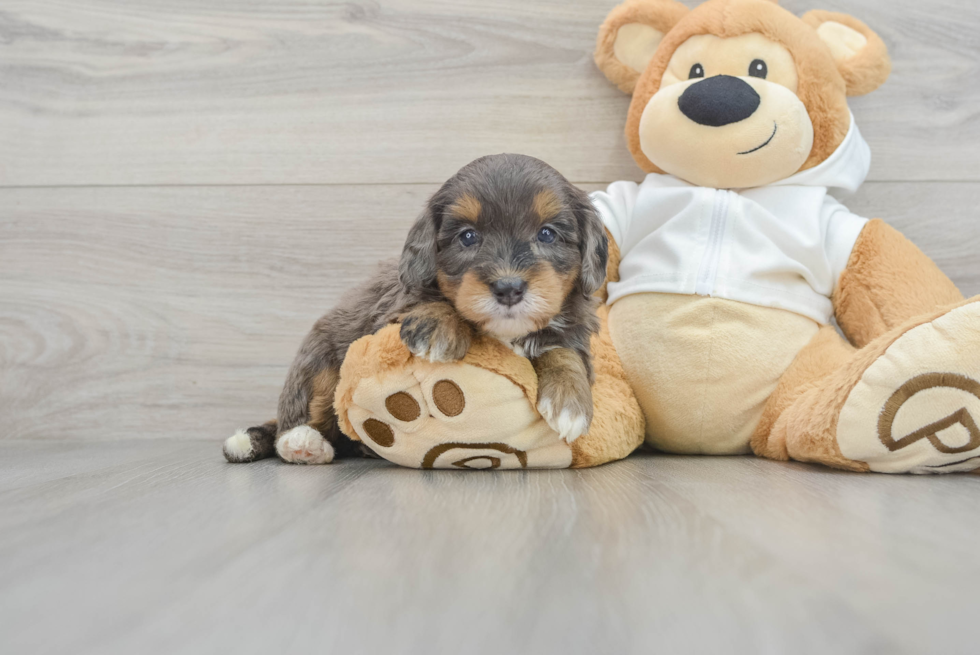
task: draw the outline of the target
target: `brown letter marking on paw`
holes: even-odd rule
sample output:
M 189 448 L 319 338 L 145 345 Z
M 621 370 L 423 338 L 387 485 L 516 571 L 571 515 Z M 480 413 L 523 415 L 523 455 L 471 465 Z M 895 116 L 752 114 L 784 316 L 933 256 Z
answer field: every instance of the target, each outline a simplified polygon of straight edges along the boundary
M 980 430 L 967 408 L 963 407 L 940 420 L 931 423 L 897 440 L 893 437 L 892 428 L 899 410 L 909 400 L 917 393 L 931 389 L 946 388 L 962 390 L 980 399 L 980 383 L 963 375 L 936 372 L 924 374 L 914 377 L 897 390 L 889 399 L 881 413 L 878 425 L 879 440 L 892 452 L 902 449 L 926 438 L 937 451 L 947 454 L 957 454 L 973 450 L 980 447 Z M 968 443 L 958 446 L 947 446 L 937 434 L 958 424 L 966 430 L 969 437 Z
M 428 451 L 423 459 L 422 468 L 431 470 L 439 456 L 449 451 L 456 450 L 490 451 L 506 455 L 514 455 L 520 463 L 521 468 L 527 468 L 527 456 L 525 452 L 513 448 L 504 443 L 445 443 L 434 447 Z M 501 458 L 486 454 L 468 457 L 452 462 L 453 467 L 471 469 L 498 468 L 501 462 Z M 489 466 L 483 465 L 483 462 L 489 462 Z

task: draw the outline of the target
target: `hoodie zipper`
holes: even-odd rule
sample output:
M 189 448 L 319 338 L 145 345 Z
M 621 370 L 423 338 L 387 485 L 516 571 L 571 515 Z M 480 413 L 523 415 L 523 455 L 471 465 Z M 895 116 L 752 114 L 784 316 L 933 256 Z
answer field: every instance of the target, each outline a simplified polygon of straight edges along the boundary
M 708 239 L 699 268 L 695 291 L 696 295 L 711 296 L 714 291 L 722 243 L 724 236 L 733 192 L 719 189 L 715 193 L 711 223 L 709 230 Z

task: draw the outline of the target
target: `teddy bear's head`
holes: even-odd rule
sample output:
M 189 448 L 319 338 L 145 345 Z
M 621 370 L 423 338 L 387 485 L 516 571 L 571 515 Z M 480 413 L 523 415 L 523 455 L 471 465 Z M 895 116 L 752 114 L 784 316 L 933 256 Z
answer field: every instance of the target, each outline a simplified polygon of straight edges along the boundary
M 890 71 L 890 62 L 884 42 L 862 22 L 848 15 L 814 10 L 799 18 L 770 0 L 709 0 L 691 11 L 675 0 L 631 0 L 615 8 L 603 23 L 597 40 L 596 63 L 609 79 L 632 96 L 625 133 L 632 155 L 644 172 L 669 173 L 696 185 L 720 188 L 746 188 L 770 184 L 822 163 L 839 147 L 851 125 L 846 96 L 870 93 L 884 82 Z

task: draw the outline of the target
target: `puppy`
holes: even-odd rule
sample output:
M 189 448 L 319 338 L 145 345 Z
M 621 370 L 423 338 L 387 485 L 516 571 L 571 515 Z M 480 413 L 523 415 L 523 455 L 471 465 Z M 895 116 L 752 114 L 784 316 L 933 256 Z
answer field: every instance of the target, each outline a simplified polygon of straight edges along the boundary
M 594 294 L 605 281 L 607 243 L 603 227 L 587 195 L 542 161 L 526 156 L 508 154 L 484 157 L 465 166 L 428 201 L 425 211 L 409 232 L 400 260 L 384 263 L 374 278 L 347 294 L 336 308 L 318 320 L 304 341 L 290 369 L 279 402 L 277 420 L 238 433 L 225 442 L 224 454 L 231 463 L 251 461 L 278 454 L 285 462 L 326 463 L 337 457 L 370 452 L 341 433 L 332 404 L 342 362 L 351 343 L 393 322 L 401 322 L 400 337 L 414 355 L 443 363 L 463 359 L 476 332 L 495 337 L 531 361 L 539 378 L 538 412 L 567 443 L 588 431 L 593 411 L 591 387 L 594 378 L 589 339 L 599 328 Z

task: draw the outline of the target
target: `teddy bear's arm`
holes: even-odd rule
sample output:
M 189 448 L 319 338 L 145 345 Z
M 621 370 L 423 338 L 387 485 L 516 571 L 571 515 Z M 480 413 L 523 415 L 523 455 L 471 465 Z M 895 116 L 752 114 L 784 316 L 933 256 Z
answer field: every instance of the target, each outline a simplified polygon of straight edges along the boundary
M 917 247 L 899 232 L 878 218 L 867 223 L 858 238 L 832 296 L 836 319 L 847 338 L 857 347 L 863 347 L 874 339 L 911 318 L 927 313 L 936 307 L 956 303 L 963 300 L 963 296 L 949 278 Z

